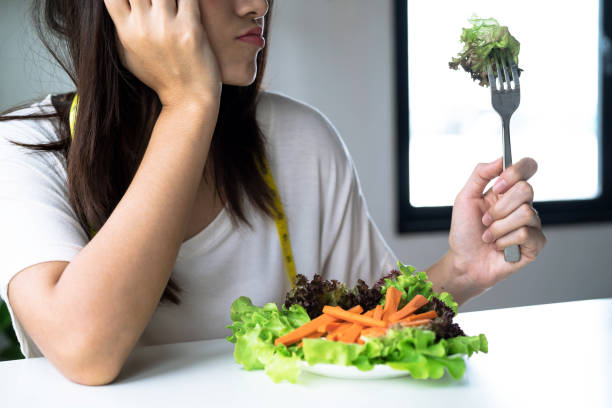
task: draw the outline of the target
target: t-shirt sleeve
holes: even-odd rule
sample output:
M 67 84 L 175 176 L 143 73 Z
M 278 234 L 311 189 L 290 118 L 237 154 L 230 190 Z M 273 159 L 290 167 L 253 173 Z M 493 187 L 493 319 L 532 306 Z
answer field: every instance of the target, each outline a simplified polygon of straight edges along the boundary
M 9 140 L 30 143 L 49 142 L 49 135 L 44 132 L 43 127 L 37 125 L 25 126 L 22 120 L 3 122 L 0 126 L 0 296 L 7 304 L 12 322 L 24 356 L 29 357 L 41 356 L 40 352 L 14 315 L 8 296 L 8 283 L 17 273 L 30 266 L 47 261 L 71 261 L 86 244 L 88 240 L 85 232 L 80 225 L 68 199 L 65 172 L 53 152 L 40 152 L 12 144 Z
M 325 149 L 322 153 L 321 170 L 324 173 L 322 179 L 327 181 L 323 195 L 322 234 L 322 274 L 328 279 L 337 279 L 352 286 L 359 279 L 363 279 L 368 285 L 372 285 L 384 275 L 396 268 L 397 259 L 394 253 L 384 239 L 369 213 L 357 172 L 347 147 L 330 121 L 323 117 L 327 131 Z

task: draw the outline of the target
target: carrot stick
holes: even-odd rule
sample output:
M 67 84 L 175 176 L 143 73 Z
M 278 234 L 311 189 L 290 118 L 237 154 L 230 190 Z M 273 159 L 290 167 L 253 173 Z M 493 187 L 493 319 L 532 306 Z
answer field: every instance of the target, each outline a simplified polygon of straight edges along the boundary
M 423 319 L 432 319 L 438 317 L 437 312 L 436 314 L 435 310 L 432 310 L 427 312 L 419 314 L 413 314 L 401 320 L 406 322 L 411 321 Z
M 325 333 L 330 332 L 336 329 L 341 323 L 339 320 L 335 319 L 333 321 L 322 325 L 317 328 L 317 332 Z M 360 313 L 363 310 L 361 306 L 357 305 L 348 310 L 356 313 Z
M 421 320 L 405 321 L 400 321 L 399 323 L 404 327 L 412 327 L 427 324 L 432 320 L 428 319 L 419 319 Z
M 363 309 L 361 305 L 357 305 L 353 307 L 347 310 L 352 313 L 355 313 L 359 314 L 363 312 Z
M 317 329 L 318 332 L 327 333 L 327 332 L 331 332 L 337 328 L 342 324 L 342 320 L 334 319 L 333 321 L 320 326 Z M 361 305 L 357 305 L 347 310 L 350 312 L 355 313 L 360 313 L 364 310 L 363 309 Z
M 372 317 L 377 320 L 381 320 L 383 311 L 382 305 L 378 304 L 375 309 Z
M 365 344 L 365 341 L 360 338 L 358 338 L 356 342 L 358 344 Z
M 323 314 L 286 334 L 275 339 L 274 344 L 276 346 L 283 344 L 287 346 L 299 342 L 303 338 L 315 332 L 321 325 L 325 325 L 337 320 L 335 317 Z M 363 309 L 359 304 L 349 310 L 360 313 Z
M 331 332 L 338 328 L 343 323 L 337 320 L 320 326 L 317 330 L 318 332 L 323 333 Z
M 362 330 L 363 326 L 359 325 L 361 324 L 353 323 L 350 327 L 342 332 L 338 337 L 338 341 L 340 341 L 346 343 L 354 343 L 360 335 Z
M 373 317 L 374 309 L 372 309 L 368 311 L 362 314 L 364 315 L 362 316 Z
M 303 338 L 315 332 L 319 326 L 330 323 L 336 320 L 333 316 L 323 314 L 288 333 L 275 339 L 274 344 L 276 347 L 280 344 L 284 344 L 286 346 L 299 342 Z
M 338 339 L 340 335 L 352 325 L 351 323 L 341 323 L 341 325 L 336 329 L 332 332 L 328 333 L 328 335 L 326 335 L 326 339 L 332 341 L 334 341 Z
M 383 315 L 382 320 L 388 320 L 388 317 L 397 311 L 397 308 L 401 299 L 402 292 L 396 288 L 391 286 L 386 290 L 385 305 L 383 311 Z
M 324 333 L 316 332 L 304 337 L 305 338 L 317 338 L 321 337 Z M 303 341 L 301 341 L 298 345 L 298 347 L 302 347 L 303 345 Z
M 336 322 L 328 324 L 327 327 L 334 325 L 328 331 L 331 333 L 325 339 L 332 340 L 337 340 L 342 341 L 341 339 L 345 334 L 352 327 L 351 323 L 343 323 L 337 320 Z M 356 305 L 358 306 L 352 307 L 347 311 L 355 313 L 359 313 L 364 309 L 360 305 Z M 361 328 L 358 330 L 361 331 Z M 356 335 L 359 336 L 359 333 Z
M 402 309 L 391 314 L 388 317 L 389 322 L 394 323 L 413 313 L 421 307 L 428 303 L 428 299 L 418 293 L 414 298 L 409 301 Z
M 379 320 L 376 320 L 371 317 L 369 317 L 347 311 L 339 307 L 323 306 L 323 314 L 339 319 L 354 323 L 357 323 L 367 327 L 371 326 L 380 327 L 386 327 L 387 323 Z
M 361 335 L 364 337 L 374 337 L 381 336 L 386 334 L 387 330 L 386 328 L 372 327 L 370 328 L 363 329 Z

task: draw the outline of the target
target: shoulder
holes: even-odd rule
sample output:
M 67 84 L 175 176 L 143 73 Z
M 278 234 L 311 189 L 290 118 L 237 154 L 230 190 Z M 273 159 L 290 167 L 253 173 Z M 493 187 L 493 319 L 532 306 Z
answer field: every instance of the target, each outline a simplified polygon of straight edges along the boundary
M 40 143 L 54 141 L 57 137 L 52 119 L 14 119 L 6 121 L 0 121 L 0 144 L 6 143 L 6 138 L 24 143 Z M 45 98 L 26 107 L 8 113 L 3 117 L 22 116 L 34 114 L 51 114 L 57 112 L 51 102 L 51 95 L 47 95 Z
M 320 131 L 323 130 L 328 132 L 331 131 L 337 133 L 330 120 L 317 108 L 307 103 L 284 94 L 266 91 L 261 93 L 257 111 L 262 110 L 262 116 L 265 116 L 269 121 L 273 121 L 275 125 L 287 128 L 293 128 L 296 126 L 307 126 L 307 129 Z
M 327 116 L 317 108 L 307 103 L 281 93 L 263 92 L 258 103 L 258 120 L 261 119 L 266 136 L 272 145 L 281 145 L 283 151 L 298 151 L 302 154 L 312 153 L 320 159 L 326 159 L 343 162 L 350 161 L 350 155 L 347 148 L 338 131 Z
M 15 142 L 29 144 L 38 144 L 54 142 L 58 140 L 57 125 L 56 118 L 51 118 L 47 119 L 16 119 L 0 121 L 0 156 L 5 158 L 8 156 L 12 157 L 21 156 L 25 153 L 30 153 L 34 150 L 20 146 L 10 142 Z M 18 116 L 22 116 L 34 114 L 51 114 L 56 112 L 51 101 L 51 95 L 47 95 L 44 99 L 19 110 L 13 111 L 5 115 L 5 117 Z M 59 152 L 53 152 L 53 156 L 58 156 Z

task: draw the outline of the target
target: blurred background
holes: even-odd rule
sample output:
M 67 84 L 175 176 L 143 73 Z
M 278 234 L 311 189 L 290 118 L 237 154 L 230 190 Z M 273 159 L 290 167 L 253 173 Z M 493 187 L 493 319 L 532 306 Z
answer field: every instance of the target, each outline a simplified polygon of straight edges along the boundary
M 597 99 L 598 1 L 593 0 L 577 3 L 530 2 L 523 9 L 530 10 L 532 18 L 522 20 L 500 1 L 409 1 L 409 19 L 411 140 L 411 161 L 416 167 L 411 173 L 411 186 L 417 199 L 412 205 L 450 204 L 477 162 L 493 160 L 501 155 L 500 119 L 492 113 L 487 89 L 478 87 L 465 72 L 448 70 L 447 62 L 460 51 L 459 35 L 474 11 L 481 17 L 495 17 L 521 41 L 521 65 L 525 64 L 521 106 L 513 119 L 513 154 L 515 161 L 525 156 L 534 157 L 540 164 L 539 174 L 533 180 L 537 199 L 588 198 L 598 193 L 596 116 Z M 268 90 L 285 94 L 314 106 L 330 119 L 346 143 L 355 163 L 370 214 L 388 243 L 402 261 L 424 270 L 448 250 L 448 232 L 398 233 L 397 218 L 398 211 L 396 153 L 397 146 L 396 109 L 394 0 L 277 0 L 271 33 L 269 62 L 264 83 Z M 606 297 L 612 296 L 612 250 L 612 223 L 599 223 L 543 226 L 548 242 L 538 260 L 488 291 L 463 305 L 460 311 L 468 311 Z M 57 68 L 32 31 L 27 14 L 28 0 L 0 0 L 0 110 L 30 99 L 73 89 L 67 77 Z M 537 98 L 541 96 L 542 75 L 553 72 L 550 62 L 560 64 L 563 47 L 569 47 L 590 63 L 576 68 L 575 86 L 566 92 L 572 105 L 556 112 L 538 112 Z M 561 119 L 558 126 L 571 130 L 561 134 L 542 118 L 552 114 Z M 538 20 L 537 9 L 547 16 L 553 4 L 559 15 L 555 22 Z M 542 30 L 554 30 L 577 40 L 569 44 Z M 553 38 L 558 42 L 546 50 L 534 46 L 543 37 L 549 44 Z M 442 78 L 447 99 L 432 98 L 442 90 L 435 79 Z M 575 145 L 572 135 L 584 142 Z

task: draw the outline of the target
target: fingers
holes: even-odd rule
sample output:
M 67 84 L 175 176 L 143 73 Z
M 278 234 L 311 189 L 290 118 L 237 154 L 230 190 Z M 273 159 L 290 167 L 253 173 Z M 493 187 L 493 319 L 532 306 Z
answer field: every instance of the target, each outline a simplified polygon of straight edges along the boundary
M 469 178 L 466 184 L 459 194 L 468 198 L 482 198 L 483 191 L 489 182 L 496 177 L 499 176 L 502 171 L 502 159 L 500 158 L 490 163 L 482 163 L 478 164 Z
M 180 0 L 178 3 L 178 12 L 177 10 L 178 15 L 182 15 L 188 18 L 191 17 L 195 17 L 197 21 L 200 21 L 201 16 L 200 12 L 200 8 L 198 0 Z
M 130 13 L 131 10 L 146 11 L 152 7 L 162 9 L 167 12 L 176 14 L 177 4 L 176 0 L 104 0 L 107 9 L 113 20 L 118 19 Z
M 508 216 L 509 215 L 524 203 L 531 205 L 533 203 L 534 193 L 533 187 L 527 182 L 523 180 L 520 180 L 509 189 L 506 193 L 501 196 L 495 204 L 486 211 L 482 218 L 482 222 L 485 226 L 489 226 L 494 220 L 498 220 Z
M 541 229 L 541 222 L 537 213 L 532 206 L 526 203 L 523 203 L 514 211 L 508 216 L 495 221 L 486 229 L 482 236 L 483 241 L 488 243 L 496 241 L 509 234 L 526 227 Z
M 128 0 L 104 0 L 104 2 L 109 14 L 114 22 L 121 20 L 130 13 L 130 5 Z
M 546 244 L 547 240 L 541 229 L 530 227 L 522 227 L 504 236 L 495 242 L 496 249 L 502 251 L 503 249 L 512 245 L 519 245 L 521 249 L 521 253 L 529 258 L 534 259 L 536 257 Z
M 537 212 L 532 206 L 534 195 L 533 187 L 526 181 L 534 175 L 537 170 L 537 164 L 532 158 L 524 158 L 505 170 L 491 189 L 487 194 L 495 194 L 499 197 L 484 214 L 481 221 L 487 227 L 482 236 L 482 240 L 487 243 L 494 243 L 497 250 L 501 251 L 510 245 L 520 245 L 522 253 L 533 259 L 545 245 L 546 239 L 541 231 L 542 225 Z
M 139 10 L 145 10 L 151 7 L 151 0 L 129 0 L 130 5 L 132 9 Z
M 177 13 L 177 1 L 175 0 L 151 0 L 153 9 L 162 11 L 168 15 L 175 16 Z
M 492 191 L 497 194 L 502 194 L 518 182 L 522 180 L 527 180 L 533 176 L 537 170 L 537 163 L 532 158 L 524 158 L 506 169 L 501 175 L 492 188 Z

